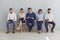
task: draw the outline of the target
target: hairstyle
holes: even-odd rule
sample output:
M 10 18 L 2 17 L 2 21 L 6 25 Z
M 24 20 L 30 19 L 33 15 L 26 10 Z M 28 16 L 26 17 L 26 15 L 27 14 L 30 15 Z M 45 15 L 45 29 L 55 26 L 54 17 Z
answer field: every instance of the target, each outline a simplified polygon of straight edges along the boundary
M 51 8 L 48 8 L 48 10 L 51 10 Z
M 20 11 L 25 9 L 21 8 Z M 23 12 L 24 12 L 24 11 L 23 10 Z
M 19 9 L 22 10 L 23 10 L 23 8 Z
M 41 8 L 40 10 L 39 8 L 38 13 L 43 10 Z
M 33 9 L 30 7 L 29 6 L 28 10 L 32 9 L 31 10 Z
M 13 10 L 13 8 L 8 9 L 11 10 Z

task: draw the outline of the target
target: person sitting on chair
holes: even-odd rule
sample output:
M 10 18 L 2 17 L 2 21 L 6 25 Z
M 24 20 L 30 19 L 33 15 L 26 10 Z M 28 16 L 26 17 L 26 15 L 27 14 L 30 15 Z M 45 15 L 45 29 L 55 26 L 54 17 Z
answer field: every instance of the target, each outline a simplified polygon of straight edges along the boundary
M 10 25 L 12 22 L 13 26 L 13 31 L 11 32 L 15 33 L 15 28 L 17 19 L 16 15 L 13 10 L 13 8 L 11 8 L 10 7 L 9 12 L 6 25 L 7 25 L 7 32 L 5 33 L 10 33 L 9 23 Z
M 48 32 L 48 24 L 52 24 L 53 25 L 51 29 L 51 32 L 55 32 L 54 31 L 55 26 L 54 17 L 51 13 L 51 8 L 48 8 L 48 14 L 46 14 L 45 18 L 45 22 L 46 32 Z
M 32 12 L 32 8 L 28 8 L 28 13 L 26 15 L 26 24 L 28 27 L 30 33 L 32 29 L 32 27 L 33 27 L 35 22 L 33 21 L 36 20 L 36 16 L 34 12 Z
M 24 10 L 25 9 L 21 8 L 18 15 L 18 19 L 19 21 L 18 22 L 19 24 L 17 29 L 20 30 L 21 33 L 23 26 L 22 28 L 23 24 L 24 22 L 25 24 L 25 16 L 26 16 L 24 12 Z

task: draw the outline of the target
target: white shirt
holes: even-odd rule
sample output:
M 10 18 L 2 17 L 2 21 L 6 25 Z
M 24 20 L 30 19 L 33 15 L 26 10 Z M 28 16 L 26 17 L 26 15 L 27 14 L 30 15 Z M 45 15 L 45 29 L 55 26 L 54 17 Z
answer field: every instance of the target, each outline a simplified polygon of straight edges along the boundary
M 17 18 L 15 13 L 13 11 L 12 15 L 10 12 L 8 15 L 7 21 L 10 20 L 17 21 Z
M 47 21 L 53 21 L 54 19 L 53 15 L 51 14 L 46 14 L 45 19 L 50 19 Z
M 24 20 L 26 16 L 25 13 L 21 13 L 23 14 L 19 13 L 19 18 L 24 18 Z
M 37 15 L 38 21 L 43 21 L 44 17 L 43 19 L 43 14 L 44 13 L 40 14 Z

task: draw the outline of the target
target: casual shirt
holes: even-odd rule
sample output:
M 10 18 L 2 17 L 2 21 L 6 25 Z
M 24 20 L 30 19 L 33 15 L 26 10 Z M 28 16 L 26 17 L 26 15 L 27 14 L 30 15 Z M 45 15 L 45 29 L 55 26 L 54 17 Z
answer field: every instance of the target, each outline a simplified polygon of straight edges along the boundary
M 43 21 L 44 17 L 43 19 L 43 13 L 39 14 L 38 13 L 37 18 L 38 20 L 36 21 Z
M 19 18 L 24 18 L 24 20 L 26 16 L 25 13 L 21 13 L 23 14 L 19 13 Z
M 48 21 L 53 21 L 54 19 L 53 15 L 51 14 L 46 14 L 45 19 L 47 20 L 48 18 Z
M 8 15 L 7 21 L 10 20 L 16 21 L 17 19 L 16 15 L 13 11 L 12 15 L 10 12 Z

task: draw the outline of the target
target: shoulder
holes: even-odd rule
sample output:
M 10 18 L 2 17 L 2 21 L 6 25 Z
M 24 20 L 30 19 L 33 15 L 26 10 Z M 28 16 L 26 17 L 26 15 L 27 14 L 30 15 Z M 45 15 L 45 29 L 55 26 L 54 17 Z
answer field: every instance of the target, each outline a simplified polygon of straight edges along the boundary
M 33 12 L 32 13 L 33 15 L 37 15 Z
M 13 14 L 16 14 L 14 11 Z
M 52 15 L 51 15 L 52 17 L 54 16 Z
M 17 15 L 15 14 L 17 13 L 13 12 L 14 15 Z
M 26 15 L 26 13 L 23 14 Z
M 40 15 L 45 15 L 43 13 Z
M 35 12 L 31 12 L 34 14 L 35 14 Z

